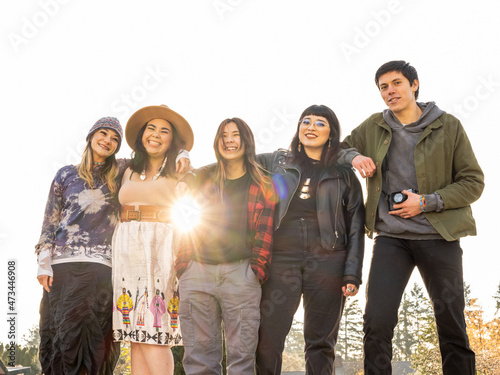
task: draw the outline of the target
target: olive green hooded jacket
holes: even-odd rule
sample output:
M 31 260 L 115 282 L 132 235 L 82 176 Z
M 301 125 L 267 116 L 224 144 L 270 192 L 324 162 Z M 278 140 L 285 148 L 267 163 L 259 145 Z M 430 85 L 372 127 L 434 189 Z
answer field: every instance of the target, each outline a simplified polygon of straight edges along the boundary
M 452 241 L 468 235 L 476 235 L 476 227 L 470 205 L 479 198 L 484 188 L 484 175 L 476 159 L 469 140 L 459 120 L 450 114 L 445 113 L 425 128 L 414 150 L 414 155 L 419 194 L 439 193 L 444 203 L 444 210 L 440 212 L 428 212 L 424 213 L 429 222 L 440 234 L 446 241 Z M 377 171 L 372 178 L 367 178 L 367 197 L 365 219 L 365 228 L 369 238 L 373 237 L 378 204 L 382 190 L 382 163 L 388 151 L 392 136 L 391 128 L 383 118 L 382 113 L 375 113 L 355 129 L 343 140 L 342 148 L 354 148 L 364 156 L 371 157 L 377 167 Z

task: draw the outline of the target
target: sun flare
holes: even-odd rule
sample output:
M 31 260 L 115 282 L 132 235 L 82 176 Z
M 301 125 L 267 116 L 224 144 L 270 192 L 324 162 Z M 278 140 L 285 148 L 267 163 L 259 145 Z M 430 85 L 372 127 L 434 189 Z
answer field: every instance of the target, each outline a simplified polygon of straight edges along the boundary
M 172 209 L 172 221 L 178 230 L 184 232 L 188 232 L 194 230 L 197 225 L 199 224 L 201 215 L 201 209 L 200 207 L 192 196 L 185 196 L 176 200 Z

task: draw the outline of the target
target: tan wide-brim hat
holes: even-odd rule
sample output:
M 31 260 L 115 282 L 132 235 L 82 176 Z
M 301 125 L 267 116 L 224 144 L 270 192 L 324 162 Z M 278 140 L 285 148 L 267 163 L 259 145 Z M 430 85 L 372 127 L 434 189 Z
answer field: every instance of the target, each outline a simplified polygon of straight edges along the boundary
M 126 141 L 133 150 L 139 132 L 145 124 L 154 119 L 163 119 L 169 122 L 175 129 L 178 135 L 185 144 L 185 148 L 188 152 L 192 149 L 194 141 L 194 135 L 191 127 L 187 121 L 179 114 L 169 108 L 165 105 L 158 105 L 154 106 L 150 106 L 144 107 L 138 110 L 131 116 L 126 125 L 125 132 Z

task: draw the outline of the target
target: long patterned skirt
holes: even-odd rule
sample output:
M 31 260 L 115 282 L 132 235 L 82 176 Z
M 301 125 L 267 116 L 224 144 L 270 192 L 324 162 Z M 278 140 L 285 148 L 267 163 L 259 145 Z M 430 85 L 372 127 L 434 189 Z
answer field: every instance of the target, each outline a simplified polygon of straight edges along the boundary
M 178 308 L 179 302 L 174 265 L 175 256 L 173 248 L 173 228 L 171 224 L 156 222 L 137 222 L 133 221 L 118 224 L 113 237 L 113 287 L 114 293 L 113 336 L 116 341 L 126 341 L 140 343 L 168 345 L 182 345 L 182 339 L 178 319 Z

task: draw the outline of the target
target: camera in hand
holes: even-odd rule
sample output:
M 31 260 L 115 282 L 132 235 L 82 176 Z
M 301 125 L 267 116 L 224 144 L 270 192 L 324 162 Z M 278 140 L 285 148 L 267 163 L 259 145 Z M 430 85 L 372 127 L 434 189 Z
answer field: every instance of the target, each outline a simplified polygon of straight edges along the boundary
M 393 192 L 395 193 L 391 193 L 388 197 L 389 211 L 399 210 L 394 208 L 394 204 L 398 204 L 402 203 L 407 200 L 408 196 L 402 192 Z M 411 193 L 419 194 L 417 193 L 419 192 L 415 189 L 404 189 Z

